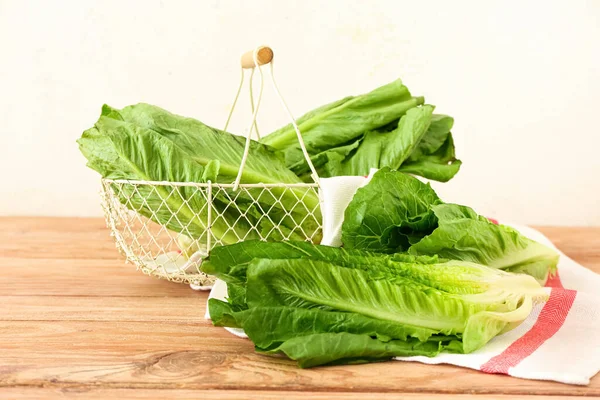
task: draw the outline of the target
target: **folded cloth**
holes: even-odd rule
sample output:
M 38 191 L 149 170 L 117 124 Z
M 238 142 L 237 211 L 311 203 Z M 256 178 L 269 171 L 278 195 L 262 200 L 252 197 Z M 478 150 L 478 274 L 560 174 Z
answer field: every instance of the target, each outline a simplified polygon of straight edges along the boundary
M 323 226 L 323 237 L 320 244 L 331 246 L 338 247 L 342 246 L 341 235 L 341 229 L 345 211 L 357 190 L 368 183 L 377 169 L 371 169 L 368 177 L 356 176 L 345 176 L 320 179 L 320 190 L 319 192 Z
M 457 354 L 443 353 L 431 358 L 422 356 L 399 357 L 395 360 L 419 362 L 430 364 L 451 364 L 491 373 L 505 374 L 520 378 L 557 381 L 569 384 L 586 385 L 600 369 L 600 317 L 600 275 L 587 269 L 557 250 L 560 255 L 557 274 L 546 283 L 550 298 L 544 303 L 536 305 L 528 318 L 516 328 L 494 338 L 482 348 L 470 354 Z M 321 179 L 321 195 L 323 219 L 323 244 L 341 246 L 341 228 L 345 209 L 357 190 L 368 182 L 373 172 L 367 177 L 338 177 Z M 550 240 L 538 231 L 529 227 L 507 223 L 502 223 L 513 227 L 529 238 L 554 248 Z M 226 300 L 226 284 L 218 279 L 208 297 Z M 247 337 L 241 329 L 225 328 L 239 337 Z M 206 318 L 210 318 L 207 308 Z

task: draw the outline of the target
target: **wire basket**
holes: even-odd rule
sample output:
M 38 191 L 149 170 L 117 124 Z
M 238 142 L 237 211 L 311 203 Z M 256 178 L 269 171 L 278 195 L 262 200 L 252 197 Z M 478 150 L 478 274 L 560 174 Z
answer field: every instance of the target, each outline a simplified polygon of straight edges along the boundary
M 119 251 L 143 273 L 176 282 L 187 283 L 200 288 L 209 288 L 215 280 L 200 271 L 201 262 L 215 246 L 231 244 L 246 240 L 303 240 L 319 243 L 322 235 L 322 224 L 319 200 L 319 182 L 317 174 L 304 145 L 300 131 L 277 87 L 272 72 L 272 51 L 266 47 L 261 47 L 242 56 L 242 79 L 225 126 L 226 130 L 244 81 L 244 69 L 251 69 L 253 74 L 255 66 L 260 72 L 260 90 L 255 108 L 252 90 L 252 77 L 250 81 L 250 96 L 253 115 L 251 124 L 247 131 L 245 152 L 241 162 L 237 179 L 232 183 L 161 182 L 102 179 L 101 186 L 102 205 L 107 223 Z M 271 82 L 296 131 L 303 153 L 312 172 L 315 183 L 240 184 L 253 130 L 259 137 L 256 119 L 262 94 L 263 80 L 261 65 L 271 64 Z

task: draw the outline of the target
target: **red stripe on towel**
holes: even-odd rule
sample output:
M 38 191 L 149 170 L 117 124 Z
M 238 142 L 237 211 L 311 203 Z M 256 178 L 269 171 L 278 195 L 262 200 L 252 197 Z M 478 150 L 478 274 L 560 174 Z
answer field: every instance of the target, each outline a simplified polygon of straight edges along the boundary
M 497 373 L 508 374 L 509 369 L 517 365 L 535 351 L 546 341 L 554 335 L 562 326 L 571 308 L 576 296 L 576 291 L 554 288 L 551 292 L 549 299 L 543 308 L 534 326 L 524 335 L 513 343 L 499 355 L 494 357 L 481 366 L 481 370 L 488 373 Z
M 560 289 L 564 288 L 557 270 L 554 274 L 553 276 L 549 276 L 545 285 L 547 287 L 556 288 L 560 288 Z

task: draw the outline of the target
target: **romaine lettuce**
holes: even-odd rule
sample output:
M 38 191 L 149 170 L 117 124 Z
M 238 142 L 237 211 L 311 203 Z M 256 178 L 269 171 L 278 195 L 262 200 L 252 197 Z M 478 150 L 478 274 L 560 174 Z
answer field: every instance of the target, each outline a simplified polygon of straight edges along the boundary
M 397 80 L 361 96 L 345 98 L 312 111 L 298 119 L 298 124 L 312 162 L 321 178 L 348 175 L 367 175 L 370 169 L 387 167 L 405 170 L 434 180 L 448 181 L 458 172 L 461 163 L 455 156 L 451 131 L 453 118 L 443 115 L 433 115 L 433 106 L 424 104 L 423 97 L 413 97 L 401 81 Z M 305 181 L 311 181 L 310 171 L 300 149 L 293 126 L 288 125 L 263 138 L 262 142 L 271 146 L 284 156 L 287 166 Z
M 437 258 L 399 254 L 389 255 L 300 243 L 244 242 L 214 250 L 201 269 L 229 282 L 228 304 L 213 298 L 208 302 L 214 325 L 243 328 L 260 352 L 271 353 L 283 352 L 303 366 L 359 361 L 370 361 L 404 355 L 419 355 L 434 356 L 441 351 L 470 352 L 478 349 L 499 333 L 527 318 L 535 300 L 546 298 L 546 293 L 534 279 L 526 275 L 509 273 L 470 262 L 441 260 Z
M 243 155 L 245 139 L 210 127 L 196 120 L 172 114 L 158 107 L 145 104 L 139 104 L 119 110 L 104 105 L 98 122 L 78 139 L 80 149 L 88 161 L 88 166 L 106 178 L 117 179 L 151 181 L 231 183 L 235 180 Z M 291 238 L 305 238 L 295 230 L 299 224 L 307 235 L 315 234 L 320 216 L 318 195 L 301 188 L 274 188 L 267 192 L 258 187 L 244 192 L 222 191 L 213 198 L 213 207 L 221 217 L 213 218 L 212 233 L 222 243 L 235 243 L 241 238 L 252 239 L 260 236 L 281 239 L 281 231 Z M 115 191 L 126 206 L 174 231 L 180 232 L 194 239 L 201 239 L 206 231 L 208 206 L 205 192 L 193 187 L 182 187 L 138 185 L 120 185 Z M 241 183 L 301 183 L 300 179 L 263 145 L 252 140 Z M 317 219 L 307 217 L 313 211 Z M 233 201 L 237 207 L 230 206 Z M 276 224 L 280 229 L 273 229 Z
M 375 174 L 370 183 L 358 190 L 346 210 L 342 231 L 342 241 L 348 249 L 361 249 L 389 253 L 406 251 L 415 255 L 438 255 L 444 258 L 474 262 L 509 271 L 526 273 L 533 276 L 542 283 L 546 281 L 549 273 L 555 271 L 558 261 L 558 254 L 550 248 L 525 237 L 510 227 L 494 224 L 468 207 L 454 204 L 444 204 L 437 196 L 430 186 L 409 175 L 383 168 Z
M 297 123 L 303 137 L 308 153 L 313 155 L 332 148 L 340 146 L 357 138 L 366 132 L 383 126 L 397 120 L 408 110 L 425 102 L 421 96 L 413 98 L 408 89 L 399 79 L 365 94 L 354 97 L 350 96 L 318 108 L 298 118 Z M 261 142 L 270 146 L 283 155 L 288 166 L 292 166 L 302 161 L 304 157 L 300 148 L 294 127 L 290 124 L 262 138 Z

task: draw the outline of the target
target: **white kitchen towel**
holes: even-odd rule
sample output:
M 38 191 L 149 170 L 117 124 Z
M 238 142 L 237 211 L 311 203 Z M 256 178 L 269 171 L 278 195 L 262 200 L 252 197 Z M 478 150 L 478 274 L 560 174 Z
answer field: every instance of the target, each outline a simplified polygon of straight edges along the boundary
M 356 176 L 345 176 L 329 178 L 321 178 L 319 191 L 323 228 L 323 237 L 320 244 L 337 247 L 342 246 L 341 235 L 341 227 L 343 222 L 345 210 L 359 188 L 367 184 L 377 169 L 371 169 L 368 177 Z
M 557 274 L 546 283 L 549 294 L 548 302 L 537 305 L 527 319 L 515 329 L 494 338 L 486 346 L 470 354 L 454 354 L 444 353 L 432 358 L 420 356 L 395 358 L 402 361 L 413 361 L 431 364 L 451 364 L 492 373 L 506 374 L 520 378 L 557 381 L 569 384 L 586 385 L 592 377 L 600 371 L 600 298 L 600 276 L 577 263 L 558 250 L 560 257 Z M 357 190 L 370 179 L 372 173 L 368 176 L 350 180 L 345 177 L 321 179 L 322 203 L 325 224 L 323 235 L 329 245 L 341 245 L 340 228 L 343 220 L 343 211 Z M 528 227 L 502 222 L 511 226 L 532 239 L 555 248 L 548 238 L 538 231 Z M 217 280 L 208 298 L 226 299 L 226 283 Z M 241 329 L 225 328 L 239 337 L 247 337 Z M 207 308 L 206 318 L 210 318 Z

